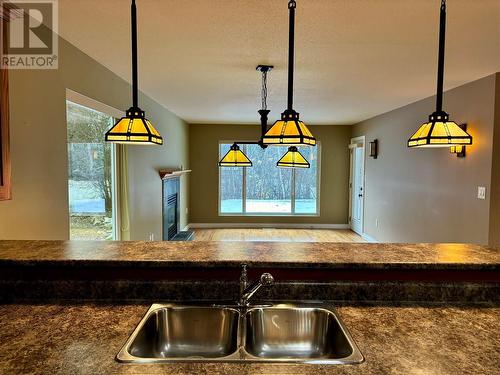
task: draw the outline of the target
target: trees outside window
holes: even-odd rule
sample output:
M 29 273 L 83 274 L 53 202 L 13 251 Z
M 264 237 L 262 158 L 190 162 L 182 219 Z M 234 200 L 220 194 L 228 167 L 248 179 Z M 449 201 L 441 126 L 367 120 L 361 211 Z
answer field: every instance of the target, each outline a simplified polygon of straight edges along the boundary
M 104 134 L 114 121 L 113 117 L 80 105 L 67 101 L 68 163 L 68 178 L 70 222 L 70 238 L 85 240 L 114 240 L 113 216 L 114 168 L 113 145 L 104 142 Z
M 219 208 L 220 214 L 277 215 L 318 215 L 318 159 L 319 145 L 315 147 L 299 147 L 299 151 L 307 158 L 312 167 L 308 169 L 277 168 L 276 163 L 287 151 L 287 146 L 271 146 L 263 150 L 258 145 L 250 144 L 243 144 L 239 146 L 253 163 L 252 167 L 243 168 L 223 167 L 219 168 Z M 224 142 L 219 145 L 219 153 L 221 158 L 229 149 L 233 142 Z

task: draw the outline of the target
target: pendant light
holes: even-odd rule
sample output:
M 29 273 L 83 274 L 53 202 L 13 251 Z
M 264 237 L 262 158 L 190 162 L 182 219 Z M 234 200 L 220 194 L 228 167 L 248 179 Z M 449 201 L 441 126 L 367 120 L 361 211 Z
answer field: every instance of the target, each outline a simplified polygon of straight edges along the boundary
M 132 0 L 131 9 L 132 52 L 132 84 L 133 106 L 126 111 L 126 116 L 120 119 L 105 135 L 105 141 L 126 144 L 162 145 L 164 140 L 148 119 L 145 118 L 145 112 L 138 107 L 138 84 L 137 51 L 137 14 L 135 0 Z
M 239 146 L 234 142 L 230 149 L 221 160 L 219 163 L 219 167 L 251 167 L 252 163 L 245 154 L 241 151 Z
M 262 107 L 258 112 L 260 116 L 261 124 L 261 139 L 256 142 L 235 142 L 230 149 L 219 162 L 219 167 L 251 167 L 252 163 L 248 158 L 241 150 L 238 144 L 258 144 L 263 150 L 269 146 L 263 144 L 262 139 L 267 129 L 268 114 L 271 112 L 267 108 L 267 73 L 272 70 L 273 66 L 267 65 L 258 65 L 256 70 L 262 72 L 262 82 L 261 93 Z
M 293 95 L 294 61 L 294 40 L 295 18 L 296 0 L 290 0 L 288 4 L 289 14 L 289 29 L 288 84 L 288 107 L 281 115 L 281 119 L 275 122 L 273 126 L 267 131 L 262 140 L 264 144 L 275 145 L 285 144 L 292 145 L 310 145 L 315 146 L 316 140 L 305 124 L 299 118 L 299 114 L 293 108 Z
M 277 167 L 294 168 L 310 168 L 310 164 L 305 158 L 298 150 L 296 146 L 290 146 L 287 152 L 277 163 Z
M 408 147 L 446 147 L 472 144 L 472 137 L 457 124 L 453 121 L 449 121 L 449 115 L 442 110 L 444 69 L 445 47 L 446 8 L 446 0 L 442 0 L 440 10 L 439 48 L 438 63 L 437 91 L 436 96 L 436 111 L 429 116 L 429 121 L 423 124 L 410 138 L 407 143 Z

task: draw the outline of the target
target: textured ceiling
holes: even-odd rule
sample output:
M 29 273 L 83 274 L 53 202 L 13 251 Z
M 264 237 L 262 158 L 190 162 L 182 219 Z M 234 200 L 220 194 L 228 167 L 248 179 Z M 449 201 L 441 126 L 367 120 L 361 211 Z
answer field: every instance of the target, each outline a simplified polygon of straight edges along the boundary
M 271 64 L 276 67 L 269 75 L 269 93 L 270 121 L 275 120 L 285 107 L 288 21 L 287 0 L 137 0 L 139 23 L 139 82 L 141 90 L 187 121 L 198 123 L 257 123 L 260 103 L 260 74 L 254 70 L 257 64 Z M 439 0 L 297 0 L 295 109 L 301 113 L 301 117 L 307 124 L 351 124 L 431 95 L 435 92 Z M 500 0 L 448 0 L 448 11 L 445 89 L 452 88 L 500 70 Z M 130 81 L 130 0 L 59 0 L 60 34 L 80 49 L 122 77 Z

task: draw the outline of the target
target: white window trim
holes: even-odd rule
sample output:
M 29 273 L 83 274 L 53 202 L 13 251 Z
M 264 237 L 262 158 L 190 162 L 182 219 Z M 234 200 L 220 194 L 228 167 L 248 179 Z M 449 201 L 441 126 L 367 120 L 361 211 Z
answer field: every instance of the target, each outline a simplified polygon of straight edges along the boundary
M 91 98 L 72 90 L 67 88 L 66 91 L 66 100 L 74 103 L 100 112 L 108 115 L 117 119 L 122 118 L 125 114 L 125 112 Z
M 292 186 L 291 191 L 291 207 L 292 213 L 270 213 L 246 212 L 246 168 L 243 168 L 242 179 L 243 177 L 242 188 L 243 189 L 242 196 L 243 201 L 242 204 L 243 213 L 225 213 L 221 212 L 221 179 L 220 166 L 218 173 L 218 216 L 241 217 L 319 217 L 321 214 L 320 194 L 321 190 L 321 143 L 317 141 L 318 152 L 317 155 L 317 162 L 318 166 L 317 171 L 317 194 L 316 213 L 309 214 L 305 213 L 293 213 L 295 209 L 295 173 L 293 170 L 291 181 Z M 234 143 L 234 140 L 219 140 L 218 149 L 218 153 L 220 153 L 220 144 L 230 144 Z M 220 160 L 221 155 L 218 155 L 218 160 Z M 241 142 L 245 142 L 244 140 L 240 140 Z
M 67 88 L 66 91 L 66 101 L 74 103 L 105 114 L 116 119 L 123 117 L 125 113 L 115 108 Z M 113 188 L 114 192 L 112 206 L 113 207 L 112 218 L 114 223 L 113 230 L 113 240 L 121 241 L 121 225 L 120 216 L 119 190 L 115 183 L 118 179 L 118 172 L 116 166 L 117 156 L 117 149 L 115 144 L 112 144 L 112 155 L 111 153 L 112 160 Z

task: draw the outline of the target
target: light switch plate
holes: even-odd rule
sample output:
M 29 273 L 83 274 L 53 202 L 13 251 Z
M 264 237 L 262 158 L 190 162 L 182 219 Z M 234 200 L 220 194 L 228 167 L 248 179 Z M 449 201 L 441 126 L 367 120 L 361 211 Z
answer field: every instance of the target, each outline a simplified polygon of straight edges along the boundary
M 478 186 L 478 196 L 477 194 L 478 199 L 482 199 L 482 200 L 486 199 L 486 187 Z

